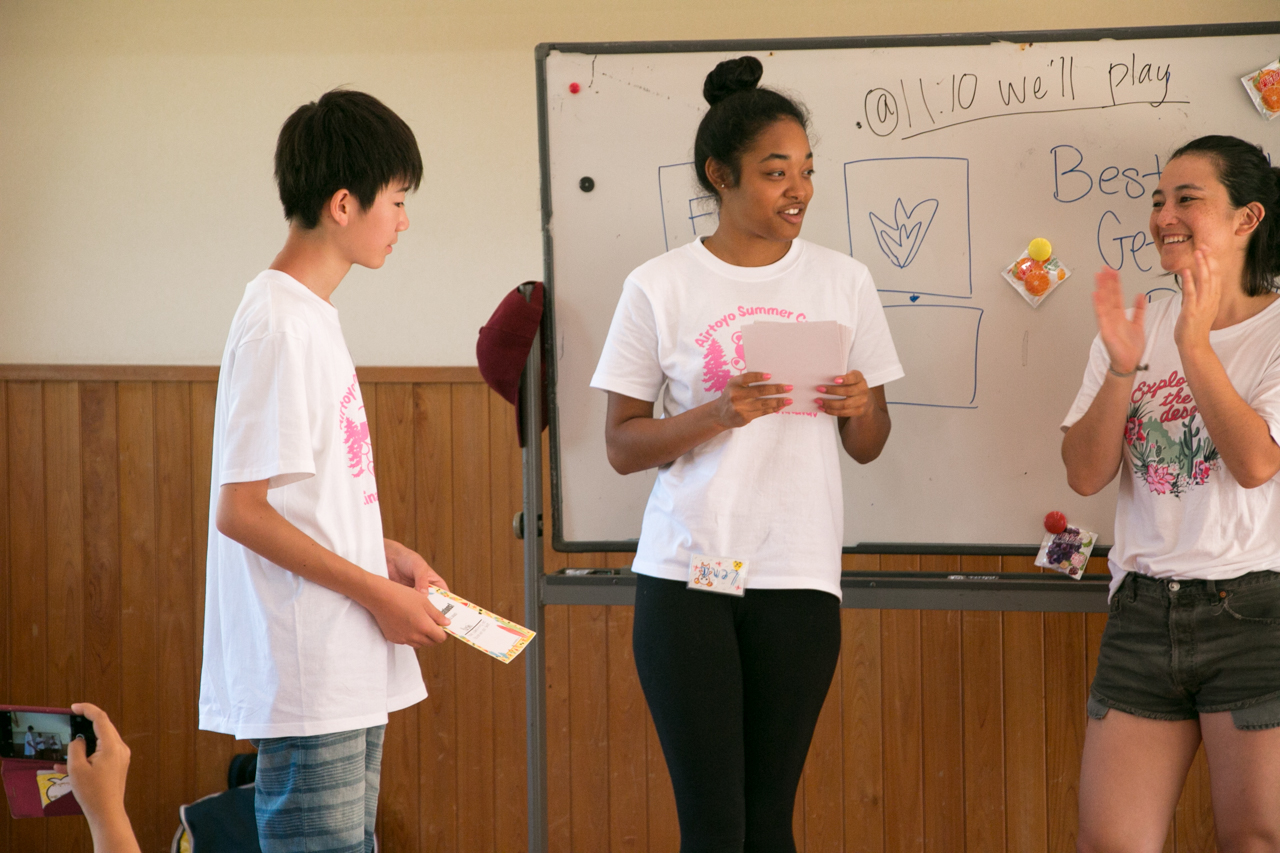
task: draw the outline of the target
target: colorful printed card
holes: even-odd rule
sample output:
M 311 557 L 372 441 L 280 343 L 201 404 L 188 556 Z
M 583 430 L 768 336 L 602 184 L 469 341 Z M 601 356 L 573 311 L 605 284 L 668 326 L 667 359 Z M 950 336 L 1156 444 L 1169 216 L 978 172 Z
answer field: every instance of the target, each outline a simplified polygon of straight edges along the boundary
M 43 770 L 36 773 L 36 781 L 41 797 L 42 806 L 46 807 L 53 801 L 72 793 L 70 778 L 66 773 L 62 773 L 51 770 Z
M 688 588 L 738 596 L 744 596 L 748 566 L 747 561 L 726 557 L 716 557 L 694 554 L 690 560 Z
M 1265 118 L 1270 120 L 1280 116 L 1280 59 L 1255 72 L 1240 78 L 1259 113 Z
M 428 592 L 428 600 L 452 622 L 444 629 L 449 634 L 505 663 L 509 663 L 520 654 L 537 633 L 488 611 L 454 594 L 432 586 Z
M 71 789 L 70 780 L 66 773 L 55 771 L 51 763 L 34 760 L 18 759 L 5 759 L 0 765 L 5 796 L 8 801 L 11 815 L 15 818 L 31 818 L 76 815 L 83 813 Z
M 1035 565 L 1064 573 L 1074 579 L 1079 579 L 1083 575 L 1087 560 L 1096 541 L 1096 535 L 1092 532 L 1083 530 L 1069 525 L 1059 534 L 1046 533 L 1040 551 L 1034 562 Z

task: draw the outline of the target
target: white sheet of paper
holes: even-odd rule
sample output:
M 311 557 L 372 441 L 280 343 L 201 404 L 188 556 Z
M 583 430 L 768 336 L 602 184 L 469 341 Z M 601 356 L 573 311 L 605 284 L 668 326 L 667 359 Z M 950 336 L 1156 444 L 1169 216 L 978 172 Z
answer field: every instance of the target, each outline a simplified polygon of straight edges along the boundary
M 795 402 L 782 411 L 816 413 L 821 411 L 814 402 L 817 397 L 832 397 L 818 392 L 817 385 L 830 385 L 836 377 L 847 372 L 847 361 L 852 341 L 852 329 L 835 321 L 815 321 L 802 323 L 774 322 L 757 322 L 744 325 L 741 330 L 747 372 L 765 372 L 771 375 L 770 383 L 789 384 L 795 387 L 787 395 Z

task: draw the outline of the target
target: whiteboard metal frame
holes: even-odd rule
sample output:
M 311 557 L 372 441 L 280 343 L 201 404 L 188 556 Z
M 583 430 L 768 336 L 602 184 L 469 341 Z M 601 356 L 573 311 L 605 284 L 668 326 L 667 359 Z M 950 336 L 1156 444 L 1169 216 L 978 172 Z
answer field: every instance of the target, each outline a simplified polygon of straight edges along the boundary
M 928 572 L 858 572 L 845 572 L 841 577 L 842 607 L 848 609 L 884 609 L 1106 613 L 1110 575 L 1089 575 L 1078 580 L 1055 574 L 963 574 Z M 633 606 L 637 575 L 621 570 L 594 570 L 598 573 L 581 575 L 551 574 L 541 578 L 541 597 L 544 604 Z
M 544 335 L 548 341 L 557 341 L 555 321 L 554 245 L 551 232 L 552 212 L 546 62 L 551 53 L 614 54 L 671 53 L 727 51 L 814 50 L 841 48 L 877 48 L 939 46 L 980 46 L 1001 43 L 1065 42 L 1263 35 L 1280 34 L 1280 21 L 1193 25 L 1059 30 L 814 38 L 612 42 L 565 42 L 541 43 L 535 48 L 544 273 L 546 300 Z M 562 521 L 562 485 L 560 467 L 560 442 L 556 388 L 558 367 L 553 351 L 547 353 L 547 372 L 550 439 L 551 532 L 553 549 L 560 552 L 623 552 L 635 550 L 636 540 L 564 540 Z M 1009 556 L 1035 555 L 1038 549 L 1032 545 L 995 545 L 864 542 L 843 548 L 844 553 L 883 554 L 947 554 Z M 1093 551 L 1096 556 L 1105 556 L 1109 549 L 1101 546 Z

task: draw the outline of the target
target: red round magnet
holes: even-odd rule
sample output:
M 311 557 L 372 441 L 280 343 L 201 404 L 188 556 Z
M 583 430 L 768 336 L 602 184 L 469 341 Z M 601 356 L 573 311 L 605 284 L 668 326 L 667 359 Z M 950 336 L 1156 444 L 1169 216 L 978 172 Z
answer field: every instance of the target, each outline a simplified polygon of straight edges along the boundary
M 576 82 L 572 82 L 569 86 L 569 90 L 572 94 L 576 94 L 580 92 L 581 86 Z
M 1056 511 L 1052 511 L 1047 514 L 1044 519 L 1044 527 L 1050 533 L 1056 535 L 1063 532 L 1067 526 L 1067 521 L 1065 516 L 1062 512 Z

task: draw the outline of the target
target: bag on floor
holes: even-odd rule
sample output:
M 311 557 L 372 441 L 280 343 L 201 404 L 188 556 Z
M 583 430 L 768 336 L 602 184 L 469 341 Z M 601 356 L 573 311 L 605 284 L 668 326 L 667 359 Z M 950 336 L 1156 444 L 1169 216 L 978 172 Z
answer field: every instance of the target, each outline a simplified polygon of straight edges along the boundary
M 179 810 L 180 825 L 173 839 L 170 853 L 261 853 L 258 838 L 254 806 L 254 782 L 256 767 L 256 753 L 236 755 L 232 760 L 228 773 L 228 790 L 205 797 L 189 805 L 182 805 Z

